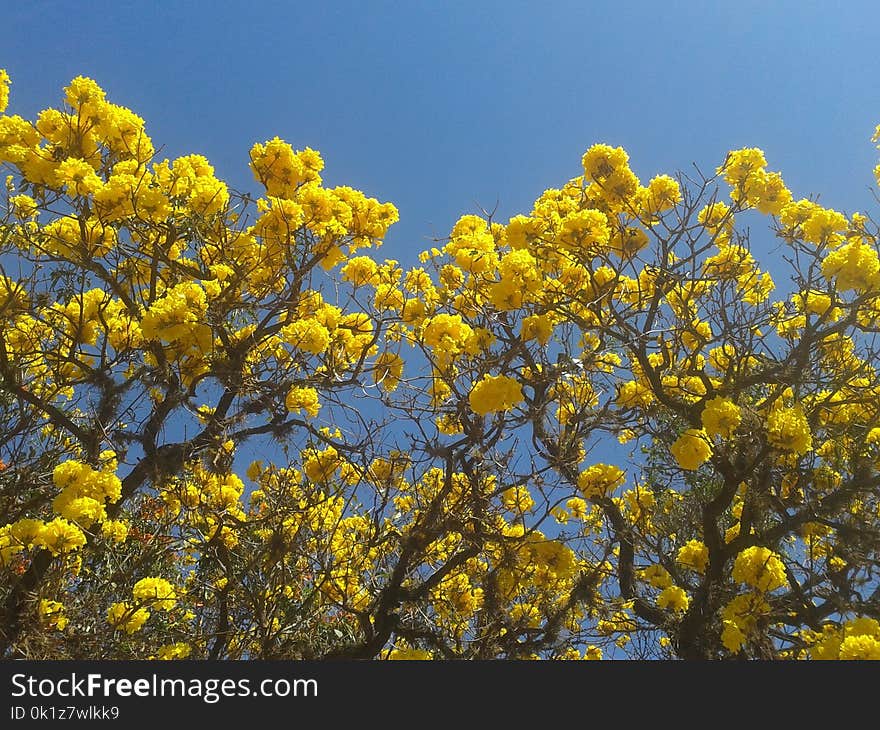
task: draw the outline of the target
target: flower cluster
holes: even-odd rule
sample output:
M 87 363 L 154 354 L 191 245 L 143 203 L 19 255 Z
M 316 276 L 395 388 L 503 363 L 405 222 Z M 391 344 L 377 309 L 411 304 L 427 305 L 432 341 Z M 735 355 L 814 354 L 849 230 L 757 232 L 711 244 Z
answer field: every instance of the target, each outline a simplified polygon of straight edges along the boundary
M 523 399 L 521 387 L 516 379 L 505 376 L 494 376 L 486 374 L 481 380 L 474 384 L 469 396 L 469 402 L 474 412 L 480 415 L 486 415 L 490 413 L 509 410 L 517 406 Z
M 787 583 L 787 579 L 784 565 L 777 554 L 767 548 L 759 546 L 752 546 L 739 553 L 734 563 L 732 576 L 735 581 L 746 584 L 762 592 L 769 592 L 781 587 Z
M 741 420 L 740 408 L 730 400 L 722 397 L 715 397 L 707 402 L 701 414 L 703 429 L 709 436 L 719 436 L 723 438 L 729 438 L 733 435 Z
M 812 433 L 802 406 L 798 404 L 791 407 L 777 407 L 769 415 L 767 420 L 768 438 L 770 443 L 779 449 L 797 454 L 804 454 L 812 449 Z
M 626 476 L 624 471 L 613 465 L 601 463 L 590 466 L 578 475 L 577 485 L 586 498 L 600 498 L 608 495 L 623 484 Z
M 705 431 L 691 428 L 684 431 L 669 449 L 681 468 L 687 470 L 695 470 L 713 454 L 711 443 Z

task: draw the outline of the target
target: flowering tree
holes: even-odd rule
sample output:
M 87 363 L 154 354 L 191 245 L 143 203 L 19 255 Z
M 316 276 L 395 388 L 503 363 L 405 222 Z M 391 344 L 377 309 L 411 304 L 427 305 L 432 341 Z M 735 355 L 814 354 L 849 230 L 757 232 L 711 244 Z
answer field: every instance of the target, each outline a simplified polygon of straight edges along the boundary
M 877 582 L 880 390 L 877 370 L 880 282 L 876 227 L 865 214 L 846 215 L 792 195 L 758 149 L 732 151 L 712 175 L 658 176 L 642 185 L 622 149 L 596 144 L 583 155 L 581 175 L 541 194 L 530 213 L 503 222 L 468 214 L 413 267 L 367 255 L 397 219 L 397 209 L 347 187 L 325 187 L 320 154 L 273 139 L 250 149 L 250 164 L 260 196 L 232 191 L 199 154 L 160 161 L 140 116 L 109 101 L 94 81 L 78 76 L 65 90 L 64 102 L 31 120 L 0 115 L 0 161 L 8 170 L 0 227 L 0 404 L 3 420 L 0 473 L 0 656 L 37 658 L 601 658 L 880 658 L 880 589 Z M 775 236 L 777 283 L 758 266 L 744 224 L 764 216 Z M 0 112 L 7 106 L 9 78 L 1 73 Z

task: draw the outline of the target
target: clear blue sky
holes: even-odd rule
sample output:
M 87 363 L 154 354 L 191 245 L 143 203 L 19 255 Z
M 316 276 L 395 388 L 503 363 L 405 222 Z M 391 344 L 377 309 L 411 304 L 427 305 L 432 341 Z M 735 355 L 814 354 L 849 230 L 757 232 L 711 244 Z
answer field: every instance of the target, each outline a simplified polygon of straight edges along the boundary
M 324 153 L 328 184 L 349 184 L 398 205 L 402 215 L 381 253 L 412 264 L 431 236 L 444 236 L 460 214 L 498 206 L 498 220 L 529 209 L 537 194 L 578 174 L 580 155 L 597 141 L 625 146 L 641 179 L 697 164 L 708 170 L 719 164 L 728 148 L 761 146 L 798 198 L 817 192 L 825 204 L 848 212 L 871 209 L 871 171 L 878 157 L 868 138 L 880 117 L 877 47 L 880 3 L 861 0 L 837 4 L 799 0 L 784 2 L 595 2 L 560 0 L 552 3 L 500 1 L 440 2 L 137 2 L 94 0 L 79 3 L 30 0 L 5 7 L 0 32 L 0 63 L 14 78 L 10 111 L 28 116 L 60 101 L 61 88 L 78 73 L 96 78 L 114 101 L 138 111 L 165 156 L 204 153 L 231 185 L 255 187 L 246 165 L 250 145 L 278 134 L 298 148 L 310 146 Z

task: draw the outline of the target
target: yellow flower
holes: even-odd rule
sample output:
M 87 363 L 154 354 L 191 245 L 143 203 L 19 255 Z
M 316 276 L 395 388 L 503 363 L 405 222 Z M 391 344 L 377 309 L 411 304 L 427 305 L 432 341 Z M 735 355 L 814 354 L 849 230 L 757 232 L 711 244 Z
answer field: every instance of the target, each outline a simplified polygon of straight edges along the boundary
M 537 218 L 532 218 L 522 215 L 518 215 L 511 218 L 506 229 L 507 242 L 511 249 L 516 250 L 525 248 L 531 245 L 537 241 L 541 235 L 545 227 L 545 223 L 541 220 Z
M 463 351 L 468 341 L 474 333 L 471 327 L 465 323 L 460 315 L 452 315 L 441 313 L 425 321 L 423 332 L 423 341 L 434 350 L 439 361 L 447 364 Z
M 694 570 L 699 573 L 703 573 L 708 565 L 709 555 L 707 546 L 702 542 L 698 540 L 692 539 L 679 549 L 676 560 L 680 565 Z
M 706 433 L 711 436 L 717 435 L 727 439 L 732 436 L 741 421 L 740 408 L 729 399 L 716 397 L 707 402 L 701 416 L 703 426 Z
M 633 408 L 643 408 L 649 406 L 654 399 L 654 394 L 649 385 L 634 380 L 620 383 L 617 386 L 617 395 L 616 402 L 619 407 L 624 409 Z
M 520 514 L 529 512 L 534 505 L 534 501 L 531 496 L 527 487 L 521 485 L 508 488 L 501 495 L 501 501 L 504 507 L 513 512 Z
M 814 204 L 809 216 L 802 224 L 804 240 L 815 244 L 828 243 L 834 246 L 842 240 L 839 234 L 848 228 L 848 222 L 844 215 L 832 209 L 826 209 Z
M 116 502 L 121 495 L 121 481 L 113 472 L 116 465 L 114 460 L 109 460 L 102 471 L 96 471 L 89 466 L 75 460 L 69 460 L 57 465 L 53 471 L 53 482 L 61 491 L 53 501 L 53 509 L 64 518 L 88 528 L 96 521 L 103 521 L 106 517 L 105 501 Z
M 733 219 L 728 205 L 722 201 L 714 201 L 703 208 L 698 214 L 697 220 L 706 228 L 709 233 L 716 234 L 724 230 L 729 231 L 733 226 Z
M 812 440 L 811 431 L 801 404 L 790 407 L 777 407 L 770 413 L 767 423 L 769 441 L 773 446 L 799 455 L 808 452 L 812 449 Z
M 146 606 L 160 610 L 170 610 L 176 603 L 176 594 L 172 585 L 165 579 L 154 577 L 149 577 L 140 580 L 133 587 L 133 598 Z
M 326 482 L 331 478 L 339 467 L 341 462 L 337 451 L 333 446 L 329 446 L 322 451 L 314 451 L 308 452 L 304 460 L 303 468 L 306 475 L 309 479 L 315 482 Z
M 114 629 L 123 630 L 128 634 L 132 634 L 139 630 L 150 617 L 150 611 L 143 607 L 135 608 L 126 602 L 118 602 L 111 605 L 107 612 L 107 618 L 108 622 Z
M 167 660 L 186 659 L 190 654 L 192 649 L 189 644 L 182 642 L 161 646 L 157 651 L 156 658 L 160 660 Z
M 62 632 L 69 622 L 68 618 L 64 616 L 64 607 L 62 603 L 44 598 L 39 602 L 38 611 L 41 620 L 47 625 Z
M 385 657 L 388 660 L 398 661 L 401 660 L 431 660 L 433 657 L 431 651 L 406 647 L 391 649 Z
M 287 143 L 276 136 L 271 140 L 253 145 L 250 153 L 252 169 L 255 179 L 265 185 L 268 195 L 281 198 L 292 199 L 300 185 L 307 182 L 320 183 L 319 173 L 323 167 L 323 161 L 318 153 L 308 148 L 303 152 L 298 153 Z
M 850 636 L 844 639 L 840 646 L 839 653 L 839 659 L 844 660 L 880 660 L 880 640 L 873 636 L 860 635 L 858 636 Z
M 391 352 L 383 352 L 376 360 L 374 365 L 373 376 L 375 382 L 380 385 L 385 391 L 390 392 L 396 389 L 402 376 L 404 365 L 404 361 L 398 354 Z
M 112 520 L 107 520 L 102 523 L 101 528 L 102 535 L 107 539 L 115 543 L 121 543 L 125 541 L 128 535 L 128 526 L 125 522 Z
M 62 518 L 57 518 L 43 525 L 33 543 L 46 548 L 54 555 L 62 554 L 74 551 L 85 545 L 86 537 L 80 528 Z
M 281 329 L 280 335 L 284 341 L 299 349 L 316 355 L 324 352 L 328 349 L 331 339 L 329 329 L 315 319 L 302 319 L 292 322 Z
M 289 391 L 285 400 L 285 405 L 289 411 L 294 412 L 305 410 L 308 415 L 313 418 L 317 417 L 319 411 L 321 407 L 317 392 L 314 388 L 294 386 Z
M 734 597 L 720 612 L 723 626 L 721 638 L 724 645 L 730 652 L 735 653 L 739 651 L 746 642 L 749 636 L 755 629 L 758 623 L 758 619 L 769 612 L 770 607 L 760 594 L 746 593 Z
M 748 188 L 748 202 L 765 215 L 779 215 L 782 210 L 792 199 L 792 194 L 786 187 L 780 174 L 773 172 L 769 173 L 760 169 L 751 175 Z
M 810 637 L 812 644 L 809 648 L 810 656 L 815 659 L 826 660 L 846 659 L 855 660 L 876 659 L 880 658 L 880 624 L 874 619 L 863 617 L 857 617 L 838 627 L 833 624 L 825 625 L 821 632 L 815 633 Z
M 742 551 L 736 558 L 732 573 L 733 579 L 741 583 L 745 583 L 763 592 L 772 591 L 786 584 L 787 580 L 784 565 L 777 555 L 769 549 L 761 546 L 752 546 Z
M 712 447 L 705 431 L 696 429 L 687 429 L 669 449 L 681 468 L 688 470 L 695 470 L 712 455 Z
M 587 503 L 582 499 L 578 497 L 574 497 L 566 500 L 566 507 L 573 519 L 583 520 L 587 517 Z
M 602 179 L 610 177 L 614 171 L 626 167 L 629 159 L 628 154 L 620 147 L 613 148 L 605 144 L 597 144 L 590 147 L 582 157 L 582 164 L 586 178 L 597 179 Z
M 640 575 L 641 579 L 647 581 L 652 586 L 659 589 L 666 589 L 672 585 L 672 579 L 668 571 L 662 566 L 658 564 L 654 564 L 645 568 L 640 571 Z
M 877 252 L 873 247 L 859 239 L 855 240 L 828 254 L 822 264 L 822 273 L 829 281 L 833 280 L 839 291 L 860 291 L 875 290 L 880 288 L 880 259 Z
M 736 622 L 729 620 L 723 620 L 722 625 L 723 625 L 721 639 L 724 646 L 727 650 L 733 653 L 738 652 L 745 643 L 747 636 Z
M 677 586 L 672 585 L 662 590 L 657 599 L 657 605 L 661 608 L 667 608 L 676 612 L 682 612 L 686 611 L 689 605 L 689 598 L 684 590 Z
M 578 475 L 578 487 L 587 498 L 604 497 L 623 484 L 625 480 L 625 472 L 615 466 L 602 463 L 591 466 Z
M 524 342 L 535 339 L 542 345 L 546 345 L 553 331 L 553 321 L 548 315 L 530 315 L 523 318 L 521 328 L 521 336 Z
M 86 196 L 91 195 L 103 187 L 103 182 L 96 174 L 91 165 L 81 159 L 73 158 L 68 158 L 58 165 L 56 172 L 58 182 L 65 186 L 68 195 Z
M 639 196 L 642 216 L 649 221 L 657 220 L 656 215 L 672 208 L 681 201 L 681 194 L 680 187 L 677 181 L 668 175 L 658 175 L 651 179 L 647 187 L 641 190 Z
M 82 110 L 86 107 L 95 107 L 105 101 L 105 93 L 93 79 L 82 76 L 76 76 L 65 89 L 65 101 L 73 108 L 77 110 Z
M 606 215 L 599 210 L 580 210 L 571 213 L 562 219 L 558 239 L 560 243 L 572 247 L 587 247 L 593 245 L 606 246 L 611 238 Z
M 341 270 L 342 279 L 351 282 L 353 286 L 357 287 L 367 284 L 373 284 L 377 282 L 378 266 L 374 260 L 367 256 L 359 256 L 350 259 Z
M 143 335 L 148 339 L 159 339 L 167 343 L 178 343 L 184 347 L 195 346 L 204 352 L 210 350 L 211 340 L 211 330 L 204 322 L 208 305 L 206 291 L 197 283 L 189 280 L 166 290 L 162 296 L 155 300 L 144 315 L 141 324 Z
M 521 387 L 515 379 L 505 376 L 492 376 L 487 374 L 475 384 L 469 396 L 469 402 L 474 412 L 483 415 L 493 412 L 510 410 L 523 400 Z
M 223 211 L 229 202 L 230 196 L 226 184 L 212 176 L 198 176 L 193 182 L 187 202 L 192 212 L 204 217 L 209 217 Z
M 763 151 L 757 148 L 745 148 L 730 152 L 724 164 L 716 170 L 719 174 L 723 172 L 725 181 L 732 186 L 743 185 L 749 177 L 765 167 L 767 163 Z

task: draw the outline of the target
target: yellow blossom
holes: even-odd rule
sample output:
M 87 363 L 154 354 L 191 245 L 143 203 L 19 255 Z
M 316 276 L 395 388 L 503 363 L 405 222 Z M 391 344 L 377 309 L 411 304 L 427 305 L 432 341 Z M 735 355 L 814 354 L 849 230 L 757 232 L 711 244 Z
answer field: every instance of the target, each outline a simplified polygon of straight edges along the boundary
M 719 436 L 723 438 L 728 438 L 732 436 L 741 421 L 740 408 L 730 400 L 722 397 L 716 397 L 707 401 L 701 415 L 704 431 L 711 436 Z
M 784 565 L 776 554 L 767 548 L 759 546 L 752 546 L 740 552 L 735 561 L 732 576 L 738 582 L 747 584 L 763 592 L 772 591 L 786 584 L 787 580 Z
M 670 450 L 680 467 L 686 470 L 695 470 L 712 455 L 712 447 L 705 431 L 696 429 L 686 429 L 671 446 Z
M 487 374 L 474 385 L 469 396 L 469 401 L 472 409 L 481 416 L 489 413 L 510 410 L 520 403 L 523 399 L 520 385 L 515 379 L 505 376 L 493 376 Z
M 692 539 L 680 548 L 675 559 L 678 563 L 699 573 L 703 573 L 708 565 L 709 555 L 707 546 L 702 542 L 698 540 Z

